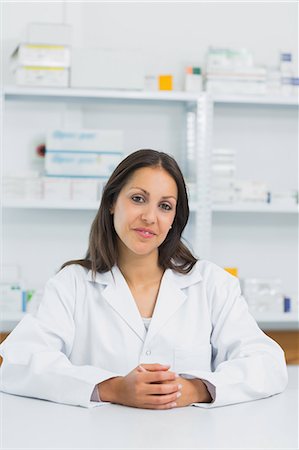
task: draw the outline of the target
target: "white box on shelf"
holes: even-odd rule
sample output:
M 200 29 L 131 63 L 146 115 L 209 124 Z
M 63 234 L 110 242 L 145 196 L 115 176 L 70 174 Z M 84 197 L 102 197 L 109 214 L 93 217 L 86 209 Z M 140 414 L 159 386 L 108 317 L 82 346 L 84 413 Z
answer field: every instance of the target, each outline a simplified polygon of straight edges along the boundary
M 72 179 L 72 184 L 71 197 L 72 201 L 76 202 L 85 201 L 95 202 L 99 200 L 101 195 L 102 189 L 102 182 L 96 179 Z
M 71 61 L 71 51 L 69 47 L 64 45 L 50 45 L 35 43 L 36 44 L 30 43 L 22 43 L 16 48 L 11 57 L 12 70 L 19 66 L 37 67 L 54 67 L 69 68 Z
M 16 84 L 20 86 L 32 86 L 55 87 L 69 87 L 69 69 L 58 67 L 41 67 L 25 66 L 23 67 L 18 67 L 15 72 L 15 76 Z
M 46 137 L 46 150 L 62 150 L 83 151 L 87 150 L 94 151 L 123 151 L 123 132 L 120 130 L 105 130 L 83 129 L 76 130 L 66 129 L 60 130 L 49 130 Z
M 0 309 L 2 314 L 10 312 L 22 312 L 23 308 L 23 290 L 18 282 L 0 282 Z
M 236 180 L 236 196 L 238 201 L 254 201 L 267 202 L 269 189 L 265 183 L 257 181 L 243 180 Z
M 144 90 L 144 74 L 142 54 L 140 50 L 119 50 L 96 48 L 72 48 L 71 79 L 70 83 L 71 87 L 80 88 L 120 89 L 135 90 Z
M 46 146 L 45 167 L 47 175 L 56 176 L 87 177 L 104 178 L 108 178 L 123 156 L 123 133 L 118 130 L 81 130 L 77 131 L 55 130 L 47 134 Z
M 67 201 L 71 200 L 71 179 L 65 178 L 45 177 L 43 178 L 44 184 L 44 199 L 47 200 L 60 202 L 58 201 Z

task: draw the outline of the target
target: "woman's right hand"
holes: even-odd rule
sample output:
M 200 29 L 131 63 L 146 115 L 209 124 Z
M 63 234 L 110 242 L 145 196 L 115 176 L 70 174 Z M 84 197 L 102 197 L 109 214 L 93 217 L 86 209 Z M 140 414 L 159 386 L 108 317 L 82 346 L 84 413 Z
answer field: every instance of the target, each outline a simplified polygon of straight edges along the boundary
M 173 383 L 177 377 L 175 373 L 168 370 L 169 366 L 158 364 L 143 364 L 137 367 L 124 377 L 117 377 L 106 380 L 98 385 L 100 400 L 134 407 L 150 409 L 170 409 L 177 406 L 176 401 L 181 394 L 182 385 L 178 383 Z

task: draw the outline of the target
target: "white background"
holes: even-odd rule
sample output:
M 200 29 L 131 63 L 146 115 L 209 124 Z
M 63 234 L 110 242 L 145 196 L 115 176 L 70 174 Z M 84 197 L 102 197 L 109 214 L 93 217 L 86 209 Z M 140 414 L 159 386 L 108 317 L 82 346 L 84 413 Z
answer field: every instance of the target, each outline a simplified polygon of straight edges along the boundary
M 174 75 L 174 89 L 183 89 L 184 69 L 186 65 L 204 65 L 208 45 L 227 47 L 245 48 L 252 51 L 256 65 L 277 66 L 281 49 L 291 51 L 295 59 L 298 52 L 298 2 L 177 2 L 153 2 L 149 3 L 103 2 L 43 2 L 7 2 L 2 4 L 2 42 L 3 84 L 12 84 L 13 80 L 9 68 L 9 55 L 19 42 L 26 39 L 26 28 L 29 22 L 42 22 L 67 23 L 73 26 L 72 46 L 131 49 L 140 48 L 144 54 L 145 74 L 170 73 Z M 131 151 L 143 147 L 160 149 L 178 155 L 184 138 L 184 112 L 179 106 L 118 103 L 108 102 L 83 106 L 78 104 L 66 107 L 63 103 L 40 103 L 11 102 L 6 105 L 2 146 L 3 172 L 22 171 L 32 167 L 33 148 L 44 139 L 46 129 L 68 125 L 96 128 L 124 129 L 125 151 Z M 295 107 L 229 105 L 215 107 L 213 146 L 237 150 L 237 178 L 267 182 L 270 189 L 283 190 L 296 188 L 298 165 L 298 119 Z M 296 215 L 268 214 L 217 213 L 213 215 L 212 252 L 209 258 L 221 266 L 237 266 L 241 277 L 282 277 L 286 295 L 296 292 L 298 267 L 297 254 L 298 227 Z M 89 229 L 94 215 L 93 211 L 3 211 L 3 260 L 5 264 L 20 264 L 26 288 L 40 288 L 61 264 L 69 259 L 82 257 L 86 251 Z

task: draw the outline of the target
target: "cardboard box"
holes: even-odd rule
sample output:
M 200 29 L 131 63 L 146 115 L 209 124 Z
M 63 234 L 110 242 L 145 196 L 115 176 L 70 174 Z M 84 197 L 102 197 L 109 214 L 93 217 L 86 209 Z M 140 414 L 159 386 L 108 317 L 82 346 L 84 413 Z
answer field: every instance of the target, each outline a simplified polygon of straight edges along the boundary
M 80 88 L 121 89 L 144 90 L 144 75 L 142 55 L 140 51 L 134 50 L 114 50 L 94 48 L 74 48 L 72 51 L 71 74 L 71 79 L 70 83 L 71 87 Z

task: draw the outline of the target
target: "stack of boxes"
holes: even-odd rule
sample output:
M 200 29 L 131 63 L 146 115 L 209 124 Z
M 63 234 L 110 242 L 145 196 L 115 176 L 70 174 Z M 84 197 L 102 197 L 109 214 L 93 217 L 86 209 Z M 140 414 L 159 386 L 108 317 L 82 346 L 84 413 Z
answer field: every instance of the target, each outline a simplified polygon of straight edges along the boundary
M 103 181 L 107 180 L 123 156 L 123 133 L 118 130 L 55 130 L 48 132 L 46 142 L 44 190 L 44 199 L 51 200 L 94 201 L 98 200 L 101 192 Z
M 266 68 L 254 66 L 252 54 L 248 50 L 244 49 L 218 48 L 210 47 L 208 51 L 206 73 L 206 90 L 215 94 L 266 94 L 266 89 L 267 73 Z
M 230 203 L 235 201 L 235 187 L 236 159 L 236 152 L 231 149 L 214 149 L 212 155 L 212 167 L 211 182 L 212 190 L 211 188 L 212 199 L 213 203 Z
M 65 25 L 53 24 L 30 24 L 27 35 L 27 42 L 20 44 L 13 53 L 11 59 L 12 67 L 17 85 L 26 86 L 57 87 L 69 87 L 71 58 L 70 41 L 70 27 Z

